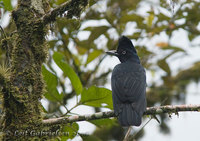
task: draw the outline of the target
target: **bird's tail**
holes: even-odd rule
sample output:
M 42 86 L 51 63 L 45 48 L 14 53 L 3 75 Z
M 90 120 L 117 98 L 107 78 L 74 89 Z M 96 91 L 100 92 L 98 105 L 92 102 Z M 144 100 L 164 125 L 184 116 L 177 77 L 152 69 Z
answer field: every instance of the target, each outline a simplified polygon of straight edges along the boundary
M 121 112 L 119 113 L 118 120 L 120 124 L 120 125 L 125 126 L 140 126 L 142 119 L 142 115 L 139 114 L 139 112 L 136 112 L 138 111 L 134 108 L 133 107 L 131 104 L 123 104 L 121 108 Z

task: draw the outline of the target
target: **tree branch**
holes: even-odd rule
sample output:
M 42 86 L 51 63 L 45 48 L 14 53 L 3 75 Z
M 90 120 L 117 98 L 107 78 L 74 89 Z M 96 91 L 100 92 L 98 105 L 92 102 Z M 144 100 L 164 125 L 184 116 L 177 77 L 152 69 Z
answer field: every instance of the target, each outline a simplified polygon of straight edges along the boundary
M 113 111 L 110 111 L 106 112 L 100 112 L 92 114 L 84 115 L 79 115 L 81 116 L 76 115 L 76 116 L 65 117 L 55 118 L 43 120 L 43 124 L 46 125 L 66 124 L 69 123 L 80 121 L 86 121 L 100 119 L 113 117 L 117 117 L 116 116 Z M 200 112 L 200 105 L 165 105 L 167 106 L 153 107 L 148 107 L 145 112 L 144 115 L 153 115 L 166 113 L 171 114 L 173 113 L 178 114 L 178 112 L 195 111 Z
M 62 4 L 48 13 L 43 16 L 41 20 L 42 20 L 44 25 L 45 25 L 51 22 L 55 21 L 56 17 L 62 14 L 67 11 L 68 11 L 67 16 L 68 18 L 72 18 L 74 16 L 79 16 L 82 9 L 87 6 L 88 2 L 88 0 L 68 0 L 68 1 Z

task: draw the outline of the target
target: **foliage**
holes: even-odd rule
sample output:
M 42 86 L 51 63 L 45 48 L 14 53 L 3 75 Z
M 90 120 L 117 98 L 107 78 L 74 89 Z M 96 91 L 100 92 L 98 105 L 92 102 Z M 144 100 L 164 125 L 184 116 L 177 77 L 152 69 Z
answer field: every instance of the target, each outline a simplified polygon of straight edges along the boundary
M 173 99 L 184 103 L 187 85 L 193 81 L 198 83 L 200 76 L 198 72 L 200 68 L 199 61 L 187 68 L 183 68 L 174 73 L 170 65 L 169 60 L 179 55 L 183 57 L 187 56 L 187 51 L 182 47 L 171 41 L 176 33 L 183 30 L 187 33 L 188 41 L 192 44 L 199 36 L 200 31 L 198 27 L 199 23 L 200 2 L 192 0 L 184 1 L 177 4 L 177 9 L 173 15 L 167 1 L 154 2 L 142 0 L 128 0 L 124 1 L 118 0 L 90 0 L 90 4 L 86 11 L 82 14 L 80 18 L 74 18 L 70 20 L 63 16 L 57 18 L 55 24 L 51 25 L 52 33 L 53 38 L 49 38 L 48 42 L 50 46 L 49 51 L 49 57 L 46 64 L 42 68 L 43 77 L 46 83 L 46 88 L 45 99 L 49 101 L 48 106 L 50 110 L 45 111 L 51 115 L 57 115 L 59 116 L 72 114 L 73 109 L 80 105 L 85 105 L 93 107 L 97 112 L 103 108 L 107 108 L 112 109 L 111 90 L 104 88 L 110 78 L 108 78 L 112 68 L 104 69 L 108 60 L 104 52 L 112 49 L 116 49 L 117 41 L 118 37 L 123 34 L 128 36 L 134 42 L 143 65 L 153 78 L 159 77 L 159 83 L 154 78 L 148 86 L 147 94 L 148 106 L 153 106 L 158 103 L 162 105 L 167 104 L 171 104 Z M 92 122 L 91 123 L 99 127 L 92 136 L 80 135 L 84 140 L 100 140 L 105 129 L 111 134 L 113 127 L 116 129 L 117 134 L 122 134 L 121 127 L 117 126 L 115 121 L 109 121 L 110 124 L 105 127 L 108 122 L 107 120 Z M 168 132 L 169 128 L 166 123 L 166 116 L 162 114 L 160 127 L 162 132 Z M 4 13 L 11 11 L 12 7 L 10 0 L 3 0 Z M 8 36 L 16 29 L 11 20 L 9 24 L 4 30 Z M 63 0 L 51 0 L 50 7 L 55 7 L 66 1 Z M 68 127 L 62 128 L 68 130 L 70 134 L 74 133 L 78 134 L 78 124 L 74 125 L 75 131 Z M 76 102 L 72 108 L 68 110 L 67 103 L 76 96 Z M 0 50 L 0 58 L 5 59 L 4 50 Z M 66 113 L 59 109 L 64 106 Z M 106 124 L 103 128 L 99 124 Z M 158 37 L 165 35 L 164 39 Z M 113 137 L 108 138 L 103 139 L 108 140 Z M 65 139 L 64 135 L 61 139 Z M 1 39 L 4 37 L 1 34 Z M 142 7 L 145 5 L 147 8 Z

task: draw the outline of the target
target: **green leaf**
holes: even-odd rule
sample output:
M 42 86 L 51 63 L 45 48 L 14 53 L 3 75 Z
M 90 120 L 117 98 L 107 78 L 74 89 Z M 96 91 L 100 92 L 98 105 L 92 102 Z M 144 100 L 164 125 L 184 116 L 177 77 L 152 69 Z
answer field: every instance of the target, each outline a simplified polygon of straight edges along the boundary
M 79 46 L 76 46 L 76 48 L 78 52 L 80 55 L 84 55 L 87 51 L 87 49 L 83 47 Z
M 170 49 L 175 51 L 176 52 L 180 52 L 178 51 L 183 52 L 185 52 L 185 50 L 181 48 L 173 46 L 165 46 L 167 47 L 163 47 L 160 49 L 166 50 Z
M 171 71 L 169 66 L 166 61 L 166 59 L 163 59 L 158 61 L 158 66 L 163 70 L 169 75 L 171 74 Z
M 63 60 L 64 56 L 60 53 L 56 52 L 54 52 L 53 58 L 55 62 L 62 71 L 63 71 L 64 75 L 68 76 L 68 78 L 69 78 L 74 89 L 76 93 L 76 94 L 80 94 L 82 91 L 82 84 L 79 78 L 75 72 L 70 65 L 64 62 Z
M 82 93 L 81 94 L 81 102 L 85 105 L 97 107 L 104 107 L 108 108 L 113 109 L 112 98 L 112 91 L 108 90 L 110 89 L 95 87 L 97 86 L 92 86 L 88 89 L 84 88 Z
M 95 4 L 98 0 L 89 0 L 89 5 L 90 7 Z M 91 11 L 92 11 L 92 10 L 91 9 Z M 89 13 L 89 12 L 88 11 L 88 13 Z
M 74 39 L 74 40 L 76 44 L 78 49 L 80 47 L 86 49 L 86 50 L 82 52 L 84 53 L 90 49 L 92 48 L 96 48 L 96 44 L 95 46 L 94 42 L 89 42 L 89 40 L 80 40 L 78 38 Z
M 66 28 L 69 33 L 64 35 L 67 37 L 70 36 L 79 29 L 80 25 L 80 21 L 77 19 L 68 19 L 64 17 L 60 17 L 56 18 L 56 20 L 57 26 L 61 34 L 62 32 L 63 34 L 63 29 Z
M 101 16 L 101 12 L 98 11 L 94 9 L 90 9 L 90 12 L 86 12 L 86 14 L 84 18 L 85 19 L 86 19 L 93 20 L 91 19 L 98 20 L 103 19 L 105 18 Z M 90 3 L 93 1 L 91 0 L 90 0 Z M 91 4 L 88 4 L 90 5 L 91 7 Z M 99 0 L 94 0 L 97 1 Z
M 81 65 L 80 58 L 79 60 L 78 56 L 74 55 L 72 55 L 72 57 L 76 65 L 80 66 Z
M 102 51 L 103 50 L 94 50 L 90 53 L 89 54 L 87 59 L 86 66 L 88 64 L 100 55 L 101 55 Z
M 57 0 L 56 3 L 57 5 L 61 5 L 63 3 L 67 1 L 65 0 Z
M 141 34 L 141 32 L 134 32 L 133 35 L 129 36 L 127 36 L 131 39 L 136 39 L 140 38 Z
M 52 48 L 53 49 L 58 41 L 59 40 L 52 40 L 48 41 L 48 43 L 51 49 Z
M 154 19 L 154 14 L 152 13 L 148 16 L 147 20 L 147 24 L 150 28 L 151 27 Z
M 136 14 L 128 14 L 127 16 L 127 13 L 125 13 L 120 20 L 121 23 L 126 23 L 130 21 L 135 21 L 137 24 L 142 23 L 142 22 L 144 18 Z
M 112 126 L 112 125 L 116 124 L 116 119 L 97 119 L 99 120 L 94 120 L 88 121 L 99 127 L 102 127 L 110 125 Z
M 171 18 L 168 16 L 162 13 L 158 13 L 160 14 L 156 15 L 159 21 L 170 21 Z
M 154 53 L 146 49 L 148 48 L 144 46 L 135 46 L 136 50 L 138 50 L 138 56 L 142 58 L 140 59 L 143 59 L 143 57 L 147 57 L 151 55 L 154 55 Z
M 92 32 L 91 33 L 88 40 L 90 42 L 92 42 L 96 39 L 101 35 L 105 33 L 109 28 L 108 26 L 102 26 L 98 27 L 88 27 L 83 30 L 87 30 Z
M 47 98 L 49 100 L 54 102 L 61 101 L 63 97 L 63 94 L 59 94 L 58 90 L 57 89 L 58 81 L 56 76 L 45 68 L 45 66 L 42 66 L 42 72 L 44 79 L 46 83 L 46 88 L 47 92 L 44 94 L 45 98 Z
M 83 134 L 85 135 L 81 135 L 81 137 L 83 140 L 84 141 L 103 141 L 101 139 L 93 135 L 89 135 Z
M 72 139 L 76 136 L 79 129 L 79 125 L 75 122 L 71 124 L 67 124 L 66 126 L 62 127 L 62 131 L 59 133 L 62 133 L 60 137 L 59 137 L 61 141 L 66 141 L 68 139 Z
M 7 11 L 11 11 L 13 9 L 11 4 L 11 0 L 3 0 L 4 7 Z

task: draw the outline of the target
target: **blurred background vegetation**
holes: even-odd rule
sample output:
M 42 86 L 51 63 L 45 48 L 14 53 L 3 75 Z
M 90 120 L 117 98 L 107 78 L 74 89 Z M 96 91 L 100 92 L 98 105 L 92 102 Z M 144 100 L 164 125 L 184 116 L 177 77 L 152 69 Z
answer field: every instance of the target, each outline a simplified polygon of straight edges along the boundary
M 88 6 L 80 16 L 76 14 L 71 20 L 64 15 L 57 18 L 55 23 L 51 23 L 49 34 L 46 38 L 49 44 L 49 56 L 47 62 L 43 66 L 43 74 L 47 90 L 42 101 L 44 106 L 44 118 L 49 118 L 63 116 L 75 115 L 80 113 L 75 113 L 72 111 L 80 105 L 86 105 L 92 107 L 94 112 L 112 109 L 111 91 L 106 88 L 110 88 L 110 77 L 114 62 L 113 58 L 106 56 L 104 51 L 116 49 L 118 40 L 121 35 L 125 35 L 132 39 L 142 63 L 146 70 L 148 79 L 147 90 L 147 102 L 148 106 L 163 105 L 168 105 L 176 103 L 184 104 L 186 96 L 186 88 L 192 82 L 199 82 L 200 74 L 200 60 L 190 61 L 188 50 L 195 48 L 199 48 L 200 20 L 200 1 L 196 0 L 181 0 L 173 3 L 167 0 L 90 0 Z M 122 140 L 126 130 L 120 127 L 115 119 L 106 119 L 89 122 L 97 127 L 92 135 L 78 133 L 79 125 L 75 123 L 63 127 L 63 131 L 69 132 L 70 136 L 62 136 L 58 138 L 64 140 L 78 135 L 84 140 Z M 1 0 L 0 4 L 1 8 L 1 23 L 4 29 L 6 36 L 11 36 L 16 29 L 11 18 L 9 18 L 10 13 L 16 6 L 16 0 Z M 167 124 L 167 115 L 161 115 L 157 116 L 161 122 L 159 126 L 162 132 L 169 133 L 170 129 Z M 174 37 L 182 32 L 186 33 L 186 39 L 190 46 L 179 46 L 177 42 L 185 42 L 182 34 L 178 39 L 178 41 L 174 41 Z M 67 1 L 65 0 L 49 0 L 51 7 L 54 8 Z M 0 63 L 5 62 L 5 51 L 0 48 Z M 140 138 L 146 133 L 142 130 L 135 138 Z M 179 59 L 187 57 L 189 63 L 184 63 Z M 0 39 L 4 38 L 2 31 Z M 182 64 L 180 68 L 177 64 Z M 87 114 L 87 109 L 84 113 Z

